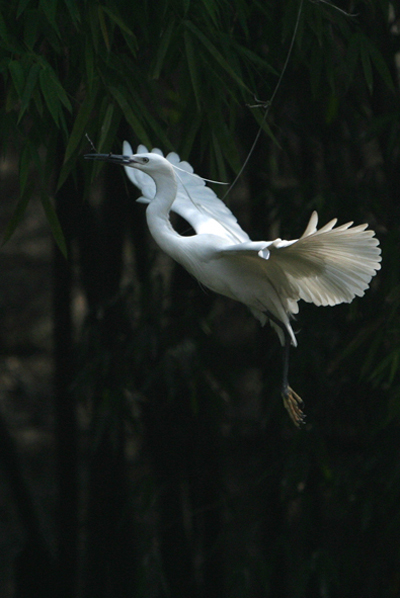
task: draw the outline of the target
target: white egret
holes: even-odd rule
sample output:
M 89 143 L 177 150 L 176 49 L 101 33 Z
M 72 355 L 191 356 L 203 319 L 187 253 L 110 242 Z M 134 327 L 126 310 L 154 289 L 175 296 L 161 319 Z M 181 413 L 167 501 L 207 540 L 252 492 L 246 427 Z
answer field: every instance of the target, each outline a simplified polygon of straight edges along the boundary
M 374 232 L 367 229 L 367 224 L 355 226 L 350 222 L 335 228 L 337 218 L 317 230 L 318 215 L 314 210 L 303 235 L 295 240 L 252 241 L 239 225 L 233 214 L 205 183 L 203 179 L 193 174 L 193 168 L 186 162 L 182 162 L 175 152 L 165 156 L 158 148 L 150 152 L 141 145 L 133 156 L 129 143 L 124 142 L 123 155 L 105 154 L 87 154 L 85 158 L 111 162 L 123 165 L 129 178 L 141 191 L 142 196 L 137 200 L 148 204 L 146 215 L 150 232 L 160 248 L 179 263 L 203 285 L 216 292 L 245 304 L 263 326 L 268 320 L 277 333 L 283 348 L 283 371 L 282 398 L 292 420 L 298 428 L 304 420 L 303 401 L 291 388 L 288 381 L 289 351 L 290 345 L 296 346 L 297 342 L 290 321 L 298 311 L 298 301 L 302 299 L 318 306 L 331 306 L 344 302 L 350 303 L 356 296 L 363 296 L 372 278 L 380 268 L 380 248 Z M 183 217 L 193 228 L 196 234 L 191 236 L 181 236 L 172 227 L 168 216 L 171 209 Z

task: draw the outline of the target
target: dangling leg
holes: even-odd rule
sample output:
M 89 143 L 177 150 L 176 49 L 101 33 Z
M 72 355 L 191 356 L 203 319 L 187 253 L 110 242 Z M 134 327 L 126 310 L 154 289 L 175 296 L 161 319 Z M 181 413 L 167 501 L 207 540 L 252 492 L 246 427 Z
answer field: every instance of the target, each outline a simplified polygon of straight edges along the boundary
M 304 403 L 300 396 L 296 394 L 289 385 L 288 379 L 289 363 L 289 357 L 291 341 L 290 335 L 285 326 L 282 322 L 268 311 L 266 311 L 266 316 L 277 325 L 283 332 L 285 340 L 283 350 L 283 368 L 282 395 L 283 403 L 295 425 L 299 428 L 303 422 L 304 424 L 305 416 L 302 410 Z
M 283 403 L 295 425 L 299 428 L 301 424 L 303 424 L 305 420 L 305 416 L 302 410 L 304 403 L 300 397 L 289 385 L 288 379 L 289 361 L 290 346 L 291 342 L 290 336 L 282 325 L 282 329 L 284 328 L 285 342 L 283 349 L 283 371 L 282 394 Z

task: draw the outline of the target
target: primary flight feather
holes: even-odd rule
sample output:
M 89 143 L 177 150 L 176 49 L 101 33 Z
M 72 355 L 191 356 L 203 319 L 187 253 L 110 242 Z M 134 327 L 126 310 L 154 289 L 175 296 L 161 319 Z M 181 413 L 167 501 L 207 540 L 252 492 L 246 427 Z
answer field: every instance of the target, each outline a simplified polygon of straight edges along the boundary
M 184 267 L 204 285 L 216 292 L 244 303 L 263 326 L 268 320 L 276 331 L 284 348 L 284 360 L 282 394 L 285 406 L 297 427 L 303 421 L 302 400 L 288 385 L 289 346 L 298 344 L 289 320 L 298 312 L 299 299 L 319 305 L 329 306 L 352 301 L 354 297 L 363 295 L 376 271 L 380 269 L 381 253 L 378 241 L 366 224 L 354 226 L 352 222 L 336 227 L 336 219 L 317 230 L 318 216 L 313 212 L 305 231 L 299 239 L 289 241 L 281 240 L 252 242 L 230 210 L 205 183 L 203 179 L 195 175 L 192 167 L 173 152 L 164 157 L 160 149 L 149 151 L 141 144 L 134 155 L 128 142 L 124 142 L 123 155 L 90 154 L 84 157 L 122 164 L 128 177 L 141 191 L 139 202 L 147 203 L 146 217 L 151 234 L 161 248 Z M 184 217 L 197 234 L 190 236 L 181 236 L 172 227 L 168 217 L 171 210 Z

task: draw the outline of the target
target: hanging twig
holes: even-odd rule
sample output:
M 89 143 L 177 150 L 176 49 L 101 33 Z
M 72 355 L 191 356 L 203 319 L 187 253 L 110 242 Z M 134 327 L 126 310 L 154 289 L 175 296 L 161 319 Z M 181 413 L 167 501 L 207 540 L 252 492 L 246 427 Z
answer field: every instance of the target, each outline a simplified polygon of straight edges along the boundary
M 249 160 L 252 155 L 259 138 L 261 134 L 263 125 L 266 120 L 268 113 L 277 93 L 288 65 L 296 37 L 300 19 L 303 5 L 303 0 L 301 0 L 297 16 L 296 22 L 291 41 L 284 65 L 281 72 L 276 86 L 269 101 L 263 102 L 259 100 L 255 97 L 255 101 L 257 102 L 257 106 L 248 106 L 251 107 L 265 106 L 265 112 L 258 131 L 248 154 L 240 170 L 233 182 L 225 194 L 223 198 L 224 199 L 232 189 L 237 182 L 246 167 Z

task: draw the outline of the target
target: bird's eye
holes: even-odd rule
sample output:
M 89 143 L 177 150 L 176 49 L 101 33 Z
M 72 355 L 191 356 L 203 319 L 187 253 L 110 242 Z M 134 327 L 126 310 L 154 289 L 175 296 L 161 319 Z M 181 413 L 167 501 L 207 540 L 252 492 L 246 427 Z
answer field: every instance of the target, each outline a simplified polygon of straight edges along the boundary
M 145 157 L 143 157 L 142 160 L 143 163 L 147 163 L 149 162 L 149 158 Z

